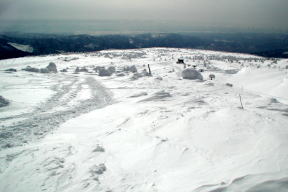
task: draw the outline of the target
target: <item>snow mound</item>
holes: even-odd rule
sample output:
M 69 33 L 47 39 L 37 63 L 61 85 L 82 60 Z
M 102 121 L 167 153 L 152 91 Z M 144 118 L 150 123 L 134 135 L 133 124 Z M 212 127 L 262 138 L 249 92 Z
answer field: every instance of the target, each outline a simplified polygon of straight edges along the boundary
M 198 80 L 196 79 L 203 80 L 203 75 L 202 77 L 201 73 L 196 70 L 191 68 L 188 68 L 182 71 L 182 77 L 185 79 Z
M 134 94 L 129 97 L 131 98 L 135 98 L 143 96 L 147 96 L 149 94 L 146 92 L 139 92 L 141 93 Z
M 165 91 L 165 90 L 161 90 L 163 91 L 156 92 L 153 96 L 146 99 L 142 100 L 142 102 L 151 101 L 161 101 L 167 98 L 172 97 L 172 95 L 168 92 Z

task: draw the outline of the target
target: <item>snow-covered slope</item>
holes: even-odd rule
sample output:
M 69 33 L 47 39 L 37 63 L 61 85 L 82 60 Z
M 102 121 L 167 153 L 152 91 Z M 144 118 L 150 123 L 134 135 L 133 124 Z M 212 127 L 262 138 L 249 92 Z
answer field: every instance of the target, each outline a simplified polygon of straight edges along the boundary
M 224 192 L 288 191 L 288 128 L 287 60 L 270 60 L 250 55 L 182 49 L 153 48 L 134 50 L 115 50 L 84 54 L 45 56 L 0 61 L 0 69 L 15 68 L 19 70 L 29 65 L 33 67 L 45 67 L 50 62 L 55 62 L 59 69 L 67 69 L 68 73 L 44 74 L 19 71 L 15 73 L 0 72 L 0 94 L 10 100 L 10 105 L 0 109 L 1 126 L 0 131 L 0 192 L 37 192 L 41 191 L 74 192 L 104 191 L 125 192 L 155 191 L 160 192 Z M 175 63 L 180 57 L 185 59 L 188 68 L 197 65 L 197 70 L 203 69 L 204 81 L 181 79 L 181 72 L 184 66 Z M 107 77 L 100 77 L 92 70 L 98 66 L 115 66 L 117 73 Z M 138 71 L 147 70 L 148 63 L 152 71 L 152 77 L 148 76 L 143 77 L 124 71 L 125 67 L 135 65 Z M 76 67 L 86 67 L 88 72 L 73 74 Z M 209 81 L 209 74 L 214 74 L 216 78 Z M 241 108 L 239 94 L 241 97 L 244 109 Z
M 236 85 L 256 94 L 263 95 L 267 97 L 273 97 L 278 99 L 287 104 L 288 98 L 288 83 L 287 68 L 286 70 L 276 69 L 278 70 L 264 69 L 243 68 L 238 74 L 233 76 L 231 80 Z

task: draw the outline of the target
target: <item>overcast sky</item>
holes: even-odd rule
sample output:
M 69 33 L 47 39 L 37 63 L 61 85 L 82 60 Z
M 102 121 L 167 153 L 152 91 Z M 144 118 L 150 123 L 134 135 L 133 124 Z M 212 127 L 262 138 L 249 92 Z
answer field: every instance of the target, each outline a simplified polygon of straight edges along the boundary
M 146 20 L 178 22 L 188 23 L 191 25 L 230 26 L 235 27 L 253 27 L 276 28 L 288 29 L 288 0 L 0 0 L 0 18 L 17 20 L 28 19 L 44 19 L 63 20 L 61 19 L 77 20 L 82 19 L 87 20 L 101 20 L 105 19 L 112 20 Z

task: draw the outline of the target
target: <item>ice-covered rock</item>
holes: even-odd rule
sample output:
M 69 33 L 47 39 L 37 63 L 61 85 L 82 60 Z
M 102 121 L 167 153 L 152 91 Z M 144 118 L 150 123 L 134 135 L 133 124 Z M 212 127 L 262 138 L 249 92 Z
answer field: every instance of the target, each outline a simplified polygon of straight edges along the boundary
M 111 76 L 112 74 L 109 70 L 104 68 L 100 68 L 98 72 L 99 76 Z
M 88 72 L 88 69 L 85 67 L 83 67 L 79 69 L 79 72 Z
M 163 78 L 159 76 L 154 79 L 159 80 L 161 80 L 159 81 L 163 80 Z
M 39 72 L 41 71 L 37 68 L 34 68 L 30 66 L 26 66 L 28 67 L 22 69 L 22 70 L 30 72 Z
M 137 69 L 135 65 L 131 65 L 133 66 L 124 66 L 123 70 L 127 72 L 137 73 Z
M 96 165 L 95 166 L 91 168 L 90 172 L 92 173 L 90 174 L 97 175 L 101 175 L 106 171 L 106 167 L 105 164 L 101 163 L 102 164 Z
M 27 68 L 22 69 L 22 70 L 30 72 L 45 73 L 57 73 L 57 68 L 55 63 L 51 62 L 50 62 L 48 66 L 45 68 L 36 68 L 29 66 L 25 67 Z
M 61 70 L 59 71 L 61 72 L 67 72 L 67 69 L 63 69 Z
M 75 73 L 79 73 L 80 72 L 80 68 L 78 67 L 77 66 L 74 72 Z
M 108 66 L 108 71 L 111 73 L 115 73 L 116 69 L 114 66 L 110 66 L 109 68 Z
M 94 69 L 95 72 L 99 72 L 99 70 L 104 69 L 106 68 L 102 66 L 96 66 Z
M 3 97 L 1 95 L 0 97 L 0 107 L 4 107 L 8 105 L 9 105 L 9 101 Z
M 191 68 L 188 68 L 182 71 L 182 75 L 183 79 L 188 79 L 195 80 L 199 79 L 197 80 L 203 80 L 203 75 L 202 77 L 201 73 L 196 70 Z
M 229 83 L 226 83 L 226 86 L 231 87 L 233 87 L 233 84 Z
M 49 73 L 49 70 L 46 68 L 41 68 L 40 71 L 40 73 Z
M 109 66 L 111 67 L 106 68 L 102 66 L 96 66 L 94 69 L 95 72 L 98 72 L 98 75 L 101 76 L 110 76 L 114 73 L 116 72 L 116 68 L 113 66 Z
M 129 71 L 133 73 L 136 73 L 137 71 L 137 69 L 135 65 L 131 65 L 133 66 L 130 66 L 130 70 Z
M 135 72 L 131 78 L 131 80 L 136 80 L 143 77 L 147 76 L 151 76 L 150 75 L 147 71 L 145 68 L 141 73 L 136 72 L 136 74 Z
M 101 145 L 97 145 L 95 149 L 94 148 L 93 152 L 105 152 L 104 146 L 103 148 Z
M 121 77 L 125 76 L 125 73 L 117 73 L 116 76 Z
M 57 67 L 55 63 L 51 62 L 50 62 L 48 66 L 45 68 L 47 68 L 49 72 L 57 73 Z
M 13 68 L 9 68 L 9 69 L 4 70 L 7 72 L 17 72 L 17 70 Z
M 144 74 L 138 73 L 134 73 L 132 77 L 131 76 L 131 80 L 136 80 L 144 76 L 142 75 Z

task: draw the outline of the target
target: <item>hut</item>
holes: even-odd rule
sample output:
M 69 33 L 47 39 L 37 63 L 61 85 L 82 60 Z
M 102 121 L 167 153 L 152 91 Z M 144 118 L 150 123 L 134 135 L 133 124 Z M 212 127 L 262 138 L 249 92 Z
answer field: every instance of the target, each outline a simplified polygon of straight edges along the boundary
M 184 64 L 185 63 L 184 60 L 185 59 L 179 58 L 176 63 L 179 64 Z

